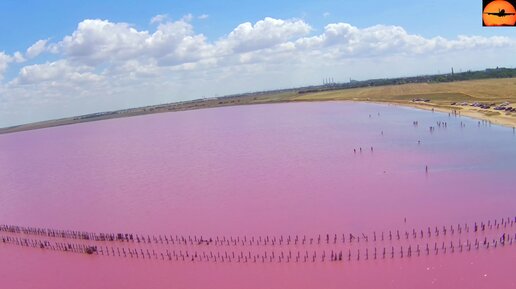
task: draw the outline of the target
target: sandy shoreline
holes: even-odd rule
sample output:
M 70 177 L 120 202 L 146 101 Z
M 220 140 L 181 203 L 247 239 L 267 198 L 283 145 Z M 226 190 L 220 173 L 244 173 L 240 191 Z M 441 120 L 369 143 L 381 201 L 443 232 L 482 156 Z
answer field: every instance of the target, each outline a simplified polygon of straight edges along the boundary
M 408 103 L 389 102 L 386 104 L 396 105 L 424 110 L 432 111 L 432 110 L 445 113 L 452 113 L 456 112 L 460 116 L 470 117 L 478 120 L 482 120 L 490 122 L 490 123 L 507 127 L 516 127 L 516 117 L 502 114 L 490 116 L 484 113 L 473 107 L 456 107 L 455 109 L 447 108 L 436 106 L 430 104 Z M 384 102 L 372 102 L 375 103 L 386 103 Z M 486 111 L 491 113 L 491 110 Z

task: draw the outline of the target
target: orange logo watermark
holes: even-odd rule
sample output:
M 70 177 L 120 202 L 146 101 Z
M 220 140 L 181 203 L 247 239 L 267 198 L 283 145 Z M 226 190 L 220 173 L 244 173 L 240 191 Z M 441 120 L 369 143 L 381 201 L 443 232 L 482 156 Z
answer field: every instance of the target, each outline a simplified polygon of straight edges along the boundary
M 482 14 L 483 26 L 516 26 L 516 0 L 483 0 L 483 12 Z

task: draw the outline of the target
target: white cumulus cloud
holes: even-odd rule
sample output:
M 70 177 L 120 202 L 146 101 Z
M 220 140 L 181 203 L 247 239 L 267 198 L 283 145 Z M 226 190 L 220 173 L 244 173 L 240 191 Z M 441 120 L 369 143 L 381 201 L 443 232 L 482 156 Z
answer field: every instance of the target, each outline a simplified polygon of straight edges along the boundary
M 0 81 L 3 77 L 3 74 L 7 68 L 10 62 L 12 61 L 10 56 L 6 54 L 4 53 L 6 52 L 0 52 Z
M 516 44 L 516 40 L 505 37 L 500 37 L 460 36 L 456 39 L 446 39 L 442 37 L 427 38 L 417 35 L 407 33 L 402 27 L 396 26 L 392 26 L 378 25 L 362 29 L 360 29 L 347 23 L 337 23 L 327 25 L 322 34 L 310 37 L 300 38 L 295 42 L 299 49 L 310 50 L 324 49 L 332 53 L 334 57 L 349 57 L 373 55 L 377 55 L 392 56 L 398 54 L 412 55 L 416 54 L 449 52 L 458 50 L 479 49 L 502 47 L 514 47 Z
M 145 40 L 148 36 L 148 32 L 137 30 L 126 23 L 113 23 L 106 20 L 92 19 L 94 20 L 85 20 L 80 23 L 75 31 L 71 35 L 67 36 L 61 41 L 52 46 L 53 51 L 59 53 L 72 60 L 93 65 L 112 60 L 122 60 L 137 57 Z
M 307 35 L 312 29 L 310 25 L 301 20 L 284 20 L 267 17 L 264 19 L 259 21 L 254 24 L 248 22 L 238 25 L 225 39 L 220 42 L 220 44 L 226 46 L 234 52 L 238 53 L 262 49 L 277 45 L 299 37 Z
M 160 23 L 165 21 L 169 19 L 169 16 L 166 14 L 159 14 L 151 18 L 150 22 L 151 24 Z
M 48 39 L 43 39 L 45 40 L 39 40 L 27 49 L 26 53 L 26 57 L 30 58 L 34 58 L 38 56 L 46 50 L 47 48 Z
M 49 62 L 42 64 L 37 64 L 25 66 L 20 70 L 19 75 L 11 84 L 35 84 L 43 82 L 73 82 L 75 83 L 89 81 L 96 81 L 101 79 L 101 76 L 95 74 L 92 67 L 75 65 L 71 64 L 66 60 L 60 60 L 53 62 Z
M 25 61 L 25 59 L 22 54 L 18 51 L 11 55 L 6 54 L 4 51 L 0 51 L 0 81 L 2 80 L 5 72 L 8 68 L 10 63 L 14 62 L 19 63 L 21 63 Z
M 458 36 L 454 38 L 428 37 L 410 33 L 400 26 L 378 25 L 362 28 L 344 22 L 328 24 L 318 31 L 302 19 L 279 19 L 268 17 L 253 23 L 249 22 L 241 23 L 217 39 L 209 39 L 203 34 L 195 31 L 193 15 L 189 14 L 177 20 L 172 20 L 165 14 L 153 17 L 149 30 L 139 29 L 127 23 L 98 19 L 87 19 L 80 22 L 72 33 L 57 40 L 38 40 L 22 54 L 18 52 L 11 55 L 0 51 L 0 80 L 8 69 L 19 69 L 16 77 L 5 81 L 0 91 L 0 101 L 5 104 L 0 109 L 0 126 L 64 116 L 63 111 L 54 109 L 66 101 L 66 115 L 70 115 L 226 94 L 306 85 L 318 83 L 323 76 L 333 76 L 337 81 L 381 77 L 388 77 L 424 73 L 435 73 L 439 69 L 447 69 L 451 66 L 467 69 L 491 66 L 515 66 L 512 56 L 516 53 L 516 38 L 496 36 L 488 37 L 469 35 Z M 40 60 L 45 52 L 53 53 L 54 61 Z M 31 58 L 31 65 L 9 65 L 16 62 L 21 63 Z M 200 15 L 196 19 L 205 19 L 209 16 Z M 20 110 L 18 119 L 12 114 Z M 476 67 L 468 67 L 474 62 Z

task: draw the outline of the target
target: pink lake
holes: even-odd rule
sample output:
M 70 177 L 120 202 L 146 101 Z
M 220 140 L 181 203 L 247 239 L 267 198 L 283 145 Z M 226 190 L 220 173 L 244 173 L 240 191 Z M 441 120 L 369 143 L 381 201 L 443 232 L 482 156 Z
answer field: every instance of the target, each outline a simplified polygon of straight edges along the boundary
M 236 245 L 228 248 L 215 246 L 190 249 L 205 252 L 230 250 L 256 253 L 261 250 L 284 252 L 345 250 L 343 262 L 287 262 L 283 259 L 255 263 L 185 262 L 75 254 L 0 244 L 0 284 L 6 288 L 370 288 L 516 288 L 516 245 L 511 244 L 516 232 L 513 222 L 516 213 L 516 136 L 511 129 L 446 114 L 385 105 L 336 102 L 240 106 L 159 114 L 87 123 L 0 135 L 0 224 L 99 232 L 128 232 L 138 234 L 249 238 L 290 236 L 367 235 L 391 231 L 411 232 L 438 227 L 490 222 L 510 218 L 505 226 L 480 233 L 467 232 L 405 240 L 333 245 Z M 503 246 L 427 255 L 363 260 L 364 249 L 409 246 L 449 242 L 456 246 L 478 239 L 496 239 L 505 232 L 511 241 Z M 185 250 L 187 246 L 154 244 L 154 250 Z M 347 258 L 347 251 L 353 251 L 353 262 Z M 356 260 L 360 248 L 362 260 Z

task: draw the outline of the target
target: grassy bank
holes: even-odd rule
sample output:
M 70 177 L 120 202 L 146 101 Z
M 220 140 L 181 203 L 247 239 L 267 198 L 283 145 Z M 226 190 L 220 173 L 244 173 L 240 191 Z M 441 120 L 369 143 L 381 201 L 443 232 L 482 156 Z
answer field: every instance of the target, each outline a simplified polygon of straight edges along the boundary
M 389 103 L 426 109 L 434 109 L 440 111 L 450 112 L 455 110 L 462 115 L 469 116 L 490 121 L 494 123 L 509 126 L 516 126 L 516 113 L 496 110 L 495 111 L 494 107 L 504 102 L 510 102 L 512 107 L 516 107 L 516 78 L 509 78 L 507 79 L 492 79 L 444 83 L 426 84 L 427 83 L 377 87 L 372 87 L 304 94 L 292 96 L 291 101 L 312 101 L 335 100 L 361 101 L 372 102 Z M 487 104 L 497 104 L 488 109 L 484 109 L 470 105 L 475 102 Z M 424 99 L 428 99 L 430 102 L 412 102 L 414 98 Z M 457 105 L 464 102 L 468 103 L 468 105 Z

